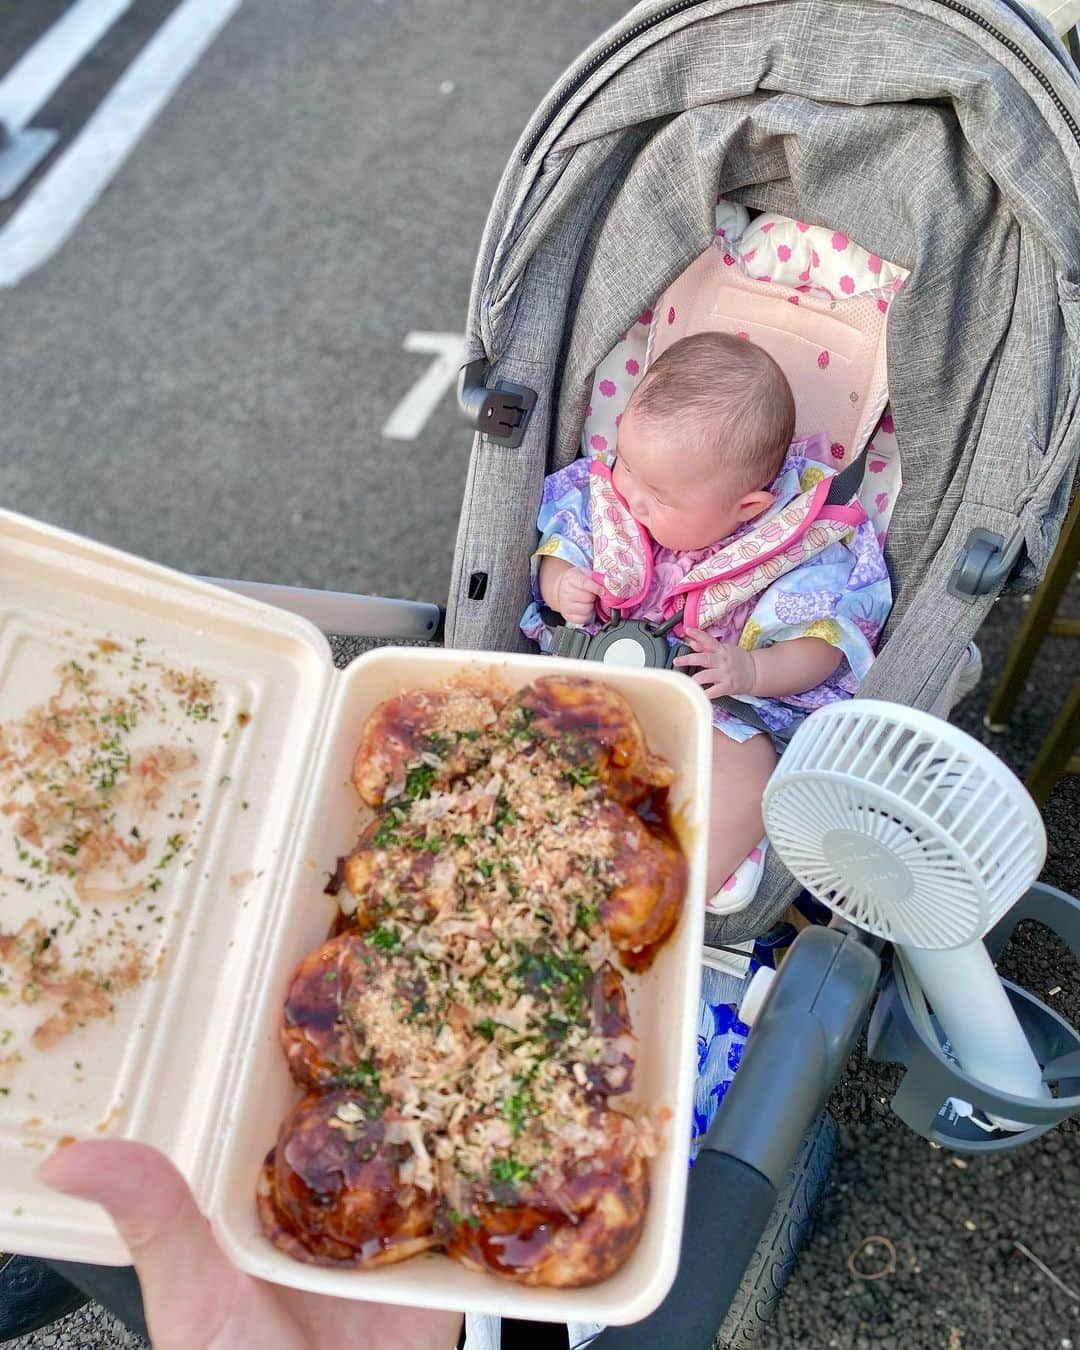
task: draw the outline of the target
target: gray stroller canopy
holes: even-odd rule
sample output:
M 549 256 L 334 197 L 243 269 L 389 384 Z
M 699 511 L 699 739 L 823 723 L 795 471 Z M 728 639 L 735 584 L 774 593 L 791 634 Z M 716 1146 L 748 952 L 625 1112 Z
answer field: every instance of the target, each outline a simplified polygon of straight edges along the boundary
M 646 0 L 592 46 L 548 96 L 521 138 L 496 195 L 479 254 L 469 312 L 467 359 L 489 363 L 488 384 L 514 382 L 538 395 L 522 444 L 514 449 L 476 437 L 470 465 L 450 592 L 447 639 L 456 646 L 517 649 L 543 474 L 576 456 L 594 368 L 634 320 L 711 242 L 717 195 L 841 231 L 867 249 L 912 271 L 889 316 L 888 383 L 904 479 L 887 540 L 896 598 L 881 654 L 860 692 L 942 710 L 965 649 L 1005 577 L 974 597 L 950 594 L 949 579 L 976 529 L 996 536 L 1019 584 L 1029 586 L 1042 574 L 1056 540 L 1080 447 L 1080 84 L 1065 49 L 1041 19 L 1002 0 L 666 0 Z M 755 904 L 711 936 L 730 939 L 760 931 L 790 901 L 793 883 L 773 856 Z

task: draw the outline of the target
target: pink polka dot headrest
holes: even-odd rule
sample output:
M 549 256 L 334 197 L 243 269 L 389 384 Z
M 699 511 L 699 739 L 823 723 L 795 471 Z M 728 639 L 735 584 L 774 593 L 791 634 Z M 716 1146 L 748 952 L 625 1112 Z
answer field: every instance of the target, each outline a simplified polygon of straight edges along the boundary
M 882 313 L 907 276 L 906 271 L 866 251 L 841 232 L 770 214 L 760 215 L 739 231 L 739 221 L 724 214 L 727 224 L 717 224 L 716 241 L 749 278 L 788 287 L 800 294 L 819 294 L 832 301 L 860 295 L 872 295 Z
M 721 200 L 717 206 L 716 241 L 666 291 L 653 308 L 647 359 L 648 365 L 679 338 L 703 331 L 729 331 L 758 343 L 777 361 L 792 387 L 797 409 L 797 436 L 822 431 L 829 437 L 836 461 L 849 462 L 868 440 L 888 399 L 885 333 L 890 302 L 908 275 L 906 271 L 860 248 L 840 232 L 774 215 L 761 215 L 748 224 L 745 209 Z

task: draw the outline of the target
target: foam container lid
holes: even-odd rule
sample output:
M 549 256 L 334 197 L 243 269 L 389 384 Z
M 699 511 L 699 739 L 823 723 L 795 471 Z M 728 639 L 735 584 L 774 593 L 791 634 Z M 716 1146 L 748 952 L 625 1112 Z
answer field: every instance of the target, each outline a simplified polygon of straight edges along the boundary
M 104 1210 L 45 1188 L 35 1177 L 36 1166 L 62 1139 L 101 1136 L 138 1139 L 161 1148 L 182 1170 L 230 1257 L 246 1271 L 277 1283 L 332 1295 L 418 1306 L 490 1311 L 523 1318 L 621 1323 L 639 1320 L 660 1303 L 676 1273 L 684 1207 L 703 925 L 711 723 L 708 700 L 680 673 L 593 666 L 587 672 L 627 695 L 652 747 L 677 769 L 670 797 L 673 824 L 689 862 L 688 902 L 678 928 L 649 971 L 626 979 L 633 1023 L 640 1040 L 634 1100 L 669 1111 L 662 1153 L 650 1163 L 651 1197 L 640 1243 L 622 1269 L 600 1284 L 576 1290 L 529 1288 L 472 1271 L 435 1252 L 367 1272 L 300 1264 L 276 1250 L 259 1231 L 254 1199 L 257 1172 L 286 1112 L 301 1094 L 289 1077 L 277 1035 L 284 995 L 296 963 L 325 939 L 337 906 L 323 891 L 338 856 L 351 850 L 364 817 L 348 773 L 363 721 L 379 701 L 410 688 L 439 686 L 455 674 L 484 670 L 512 690 L 546 673 L 584 673 L 580 663 L 542 657 L 423 648 L 379 648 L 336 672 L 324 635 L 301 618 L 9 512 L 0 511 L 0 727 L 44 702 L 57 685 L 57 668 L 90 652 L 98 685 L 118 691 L 163 672 L 198 670 L 215 682 L 214 720 L 177 715 L 148 718 L 130 735 L 131 754 L 178 734 L 196 762 L 164 786 L 158 814 L 182 843 L 150 840 L 145 869 L 167 859 L 154 897 L 73 905 L 69 880 L 27 874 L 26 853 L 6 816 L 0 815 L 0 940 L 34 919 L 55 932 L 61 955 L 96 937 L 121 914 L 143 949 L 150 976 L 116 998 L 113 1014 L 85 1021 L 44 1050 L 29 1040 L 47 1008 L 23 1004 L 3 982 L 4 954 L 0 951 L 0 1250 L 102 1264 L 126 1264 L 129 1258 Z

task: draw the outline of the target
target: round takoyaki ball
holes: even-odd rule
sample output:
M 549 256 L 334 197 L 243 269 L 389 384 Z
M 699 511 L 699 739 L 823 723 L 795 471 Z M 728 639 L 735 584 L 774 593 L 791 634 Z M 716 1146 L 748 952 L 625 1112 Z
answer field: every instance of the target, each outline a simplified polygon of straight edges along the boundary
M 687 869 L 685 858 L 671 839 L 653 832 L 632 810 L 610 802 L 602 808 L 605 819 L 611 824 L 613 839 L 612 888 L 600 907 L 601 921 L 624 966 L 637 972 L 648 968 L 660 947 L 673 931 L 681 914 L 686 895 Z
M 343 1084 L 378 1091 L 384 1074 L 389 1081 L 402 1065 L 437 1059 L 435 1030 L 428 1012 L 428 987 L 424 962 L 409 952 L 387 952 L 362 935 L 345 933 L 329 941 L 301 962 L 289 987 L 281 1027 L 281 1040 L 293 1078 L 302 1085 L 317 1088 Z
M 612 1275 L 629 1258 L 639 1239 L 649 1198 L 648 1165 L 635 1139 L 632 1122 L 614 1112 L 597 1110 L 596 1117 L 609 1137 L 605 1146 L 591 1157 L 570 1159 L 562 1166 L 562 1175 L 540 1183 L 491 1183 L 474 1191 L 463 1215 L 454 1210 L 448 1253 L 468 1268 L 490 1272 L 531 1286 L 574 1287 L 596 1283 Z
M 263 1166 L 257 1190 L 258 1210 L 264 1233 L 279 1248 L 299 1260 L 323 1265 L 342 1264 L 364 1268 L 401 1261 L 438 1244 L 433 1232 L 437 1201 L 433 1181 L 429 1190 L 406 1176 L 416 1163 L 412 1149 L 406 1144 L 388 1143 L 386 1121 L 364 1096 L 348 1090 L 312 1094 L 303 1099 L 282 1125 L 276 1145 Z
M 376 818 L 364 830 L 343 866 L 345 884 L 356 902 L 351 921 L 360 929 L 372 927 L 385 917 L 395 915 L 417 923 L 426 922 L 453 900 L 453 888 L 458 870 L 453 851 L 409 846 L 407 833 L 388 830 L 381 818 Z
M 346 1013 L 354 969 L 354 956 L 364 949 L 361 939 L 351 934 L 344 934 L 331 940 L 303 959 L 293 976 L 285 1002 L 280 1037 L 292 1076 L 299 1084 L 315 1088 L 331 1086 L 339 1081 L 342 1075 L 356 1070 L 366 1056 Z
M 439 690 L 414 690 L 380 703 L 366 719 L 353 761 L 352 781 L 363 800 L 374 809 L 406 790 L 406 775 L 409 768 L 425 762 L 433 772 L 430 776 L 432 785 L 446 784 L 484 762 L 491 752 L 483 734 L 493 729 L 498 717 L 497 707 L 488 694 L 469 688 L 450 688 Z
M 603 1046 L 599 1057 L 588 1064 L 585 1070 L 588 1089 L 597 1096 L 612 1096 L 627 1092 L 632 1088 L 638 1041 L 631 1023 L 623 978 L 616 968 L 606 961 L 592 976 L 591 1005 L 593 1025 L 603 1039 Z
M 626 697 L 602 681 L 566 676 L 550 676 L 541 678 L 520 690 L 502 712 L 502 723 L 522 736 L 531 733 L 576 765 L 592 770 L 604 784 L 609 797 L 631 804 L 642 800 L 650 789 L 670 786 L 674 773 L 666 763 L 650 753 L 641 728 Z

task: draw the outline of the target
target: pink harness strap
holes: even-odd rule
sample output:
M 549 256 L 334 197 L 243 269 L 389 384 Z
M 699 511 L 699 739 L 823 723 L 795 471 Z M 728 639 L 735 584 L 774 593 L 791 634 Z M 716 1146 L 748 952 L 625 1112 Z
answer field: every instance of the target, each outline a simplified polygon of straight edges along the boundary
M 669 619 L 684 609 L 683 621 L 674 630 L 681 635 L 684 627 L 708 627 L 718 622 L 730 609 L 764 590 L 776 580 L 841 539 L 867 518 L 859 503 L 828 505 L 829 476 L 794 498 L 778 512 L 725 545 L 696 566 L 663 600 L 663 609 Z M 590 465 L 590 491 L 592 498 L 593 577 L 605 588 L 597 606 L 605 619 L 615 609 L 632 612 L 647 596 L 653 580 L 653 541 L 645 529 L 632 515 L 624 498 L 615 489 L 610 466 L 596 459 Z
M 632 515 L 627 504 L 614 486 L 610 467 L 598 458 L 590 462 L 590 492 L 592 496 L 593 577 L 606 588 L 597 605 L 605 619 L 612 609 L 632 609 L 644 599 L 650 588 L 653 576 L 653 542 L 647 531 Z

